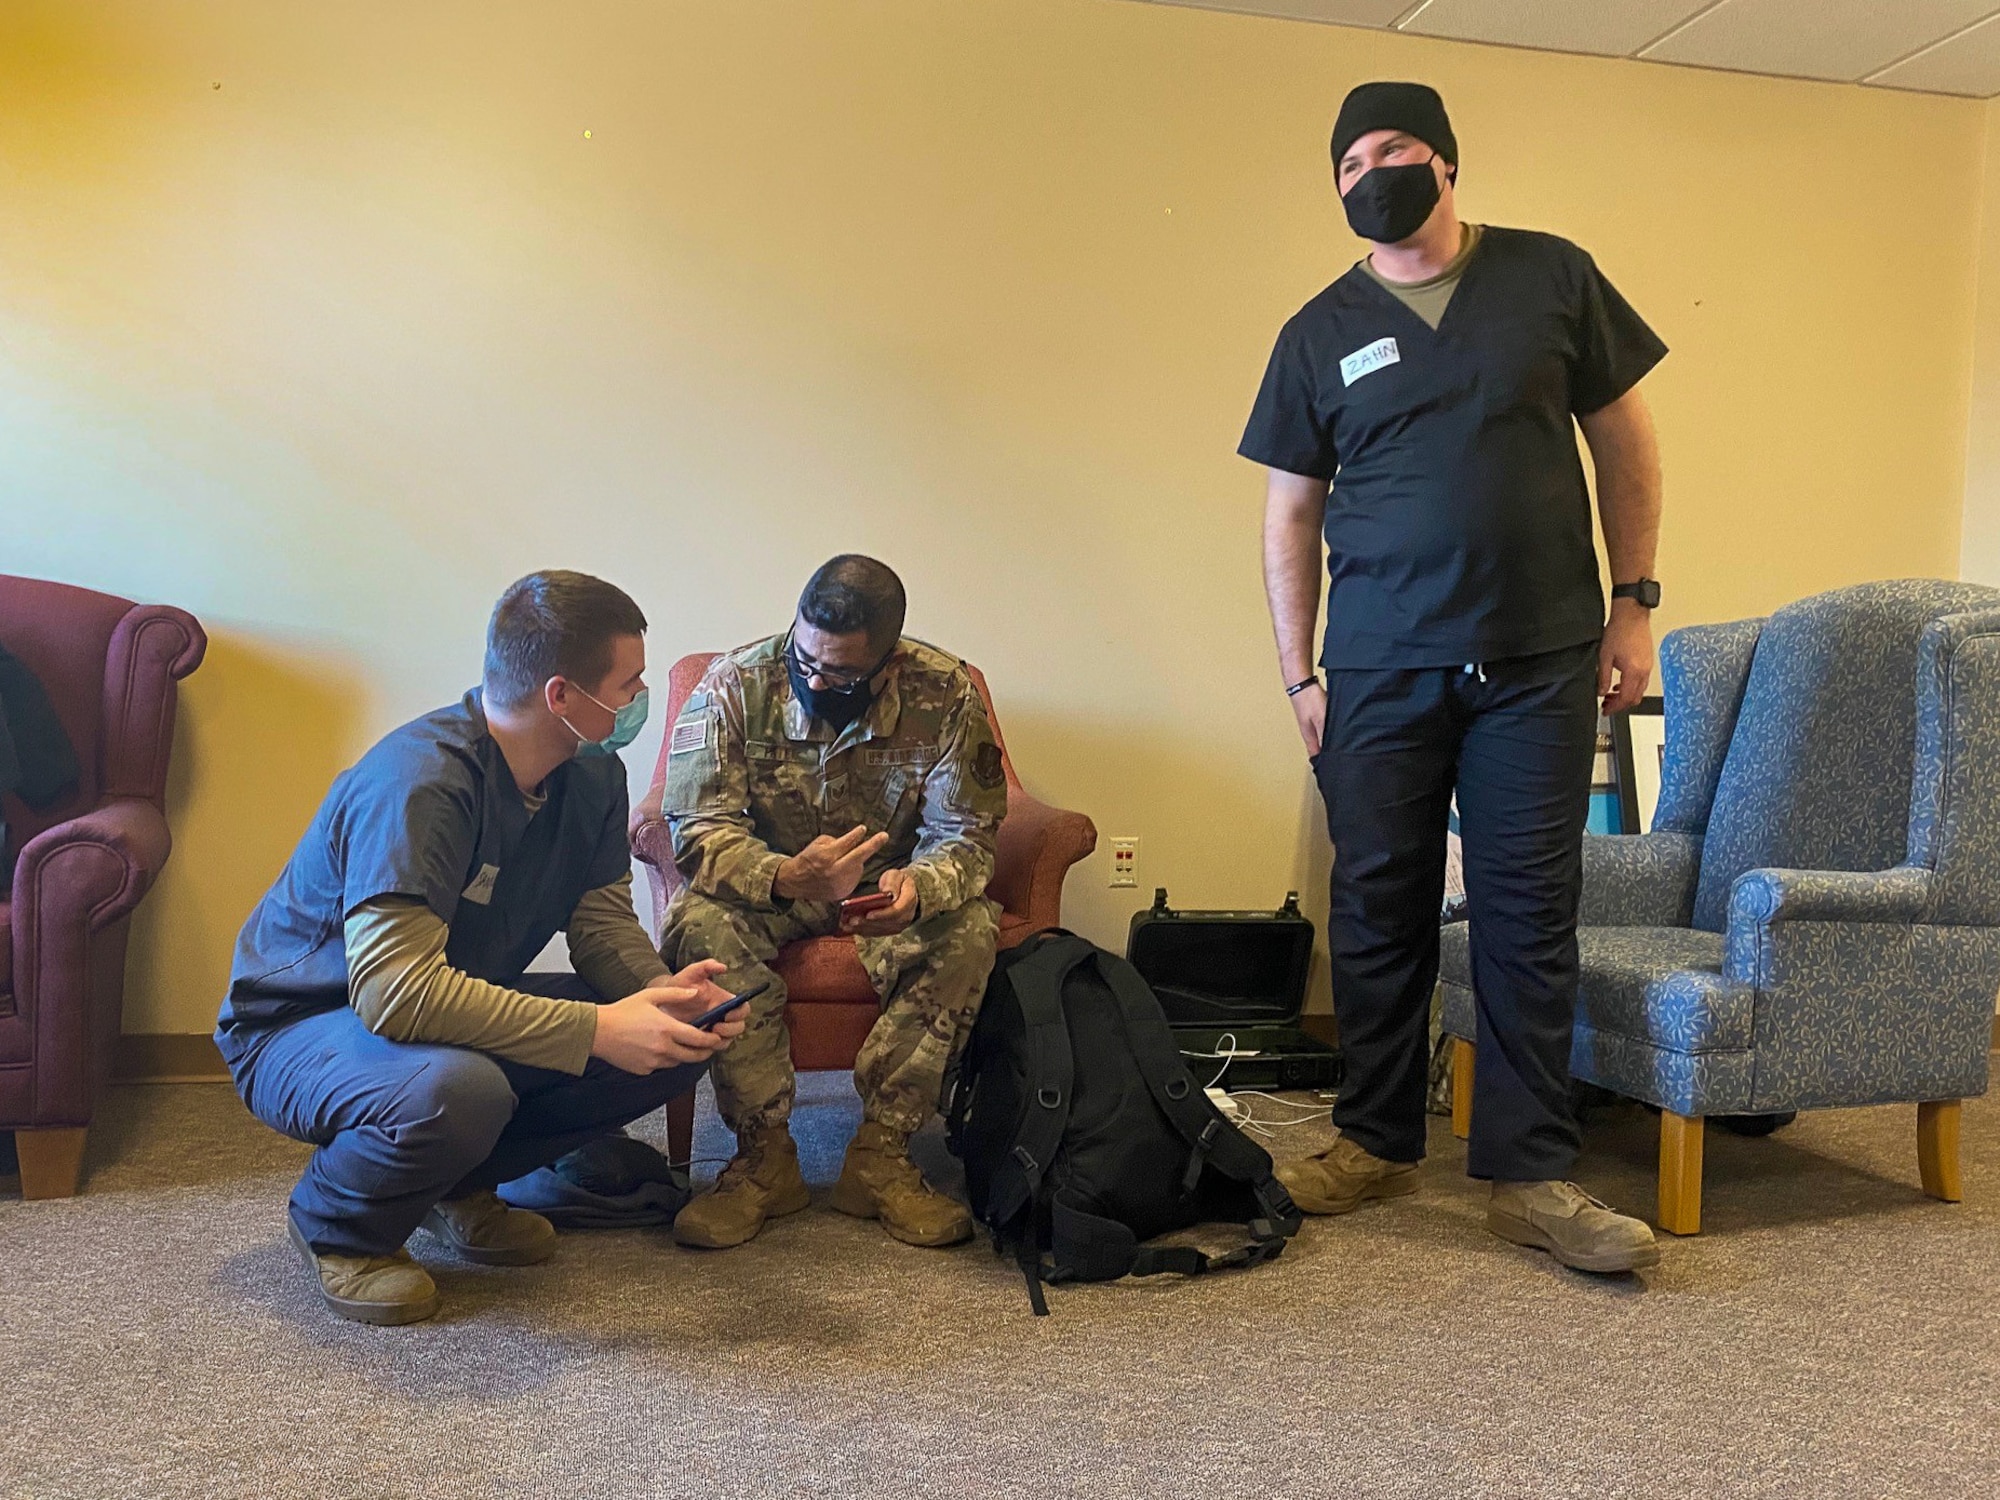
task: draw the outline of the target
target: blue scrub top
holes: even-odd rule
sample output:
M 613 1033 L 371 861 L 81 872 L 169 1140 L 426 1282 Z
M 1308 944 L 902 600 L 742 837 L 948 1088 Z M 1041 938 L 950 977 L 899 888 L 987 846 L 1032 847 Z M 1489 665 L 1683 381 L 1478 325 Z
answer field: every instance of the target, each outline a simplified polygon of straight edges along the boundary
M 389 894 L 423 900 L 448 927 L 447 961 L 476 978 L 514 985 L 588 891 L 617 880 L 629 871 L 628 796 L 623 765 L 616 755 L 572 759 L 556 769 L 543 784 L 548 800 L 532 818 L 485 718 L 477 688 L 459 702 L 394 730 L 336 780 L 281 875 L 250 916 L 239 936 L 216 1039 L 226 1052 L 238 1050 L 257 1032 L 349 1003 L 344 918 L 366 901 Z

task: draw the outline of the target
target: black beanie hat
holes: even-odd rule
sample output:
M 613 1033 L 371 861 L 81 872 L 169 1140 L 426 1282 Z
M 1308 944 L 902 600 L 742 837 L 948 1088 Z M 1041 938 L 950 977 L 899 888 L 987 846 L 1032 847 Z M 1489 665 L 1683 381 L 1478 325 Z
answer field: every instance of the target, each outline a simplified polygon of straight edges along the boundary
M 1440 95 L 1429 86 L 1411 82 L 1377 81 L 1358 85 L 1344 99 L 1332 133 L 1331 152 L 1335 168 L 1355 141 L 1368 133 L 1381 130 L 1400 130 L 1426 143 L 1456 169 L 1458 162 L 1457 144 Z

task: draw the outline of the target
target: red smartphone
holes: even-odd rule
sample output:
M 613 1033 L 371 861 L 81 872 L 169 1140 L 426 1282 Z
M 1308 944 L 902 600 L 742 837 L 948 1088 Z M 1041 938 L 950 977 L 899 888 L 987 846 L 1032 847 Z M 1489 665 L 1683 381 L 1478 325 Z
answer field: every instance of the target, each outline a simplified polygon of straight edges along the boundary
M 896 898 L 892 893 L 878 892 L 850 898 L 840 903 L 840 915 L 843 919 L 868 915 L 894 905 Z

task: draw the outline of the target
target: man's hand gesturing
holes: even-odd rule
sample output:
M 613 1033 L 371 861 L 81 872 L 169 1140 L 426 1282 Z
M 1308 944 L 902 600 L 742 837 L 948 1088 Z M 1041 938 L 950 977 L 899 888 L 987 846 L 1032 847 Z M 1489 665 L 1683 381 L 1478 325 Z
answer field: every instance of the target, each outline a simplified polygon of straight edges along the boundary
M 864 827 L 859 825 L 837 838 L 822 834 L 801 852 L 784 860 L 773 882 L 773 890 L 780 898 L 819 901 L 842 901 L 851 895 L 859 884 L 868 861 L 888 843 L 887 832 L 868 835 Z

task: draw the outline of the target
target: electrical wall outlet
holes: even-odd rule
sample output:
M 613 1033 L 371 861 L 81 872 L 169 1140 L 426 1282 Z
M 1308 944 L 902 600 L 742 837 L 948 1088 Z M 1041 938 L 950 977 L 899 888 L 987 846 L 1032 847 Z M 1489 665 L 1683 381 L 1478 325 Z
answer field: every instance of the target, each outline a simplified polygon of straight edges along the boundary
M 1111 839 L 1111 864 L 1109 882 L 1109 888 L 1132 888 L 1138 885 L 1137 866 L 1139 841 L 1136 836 Z

